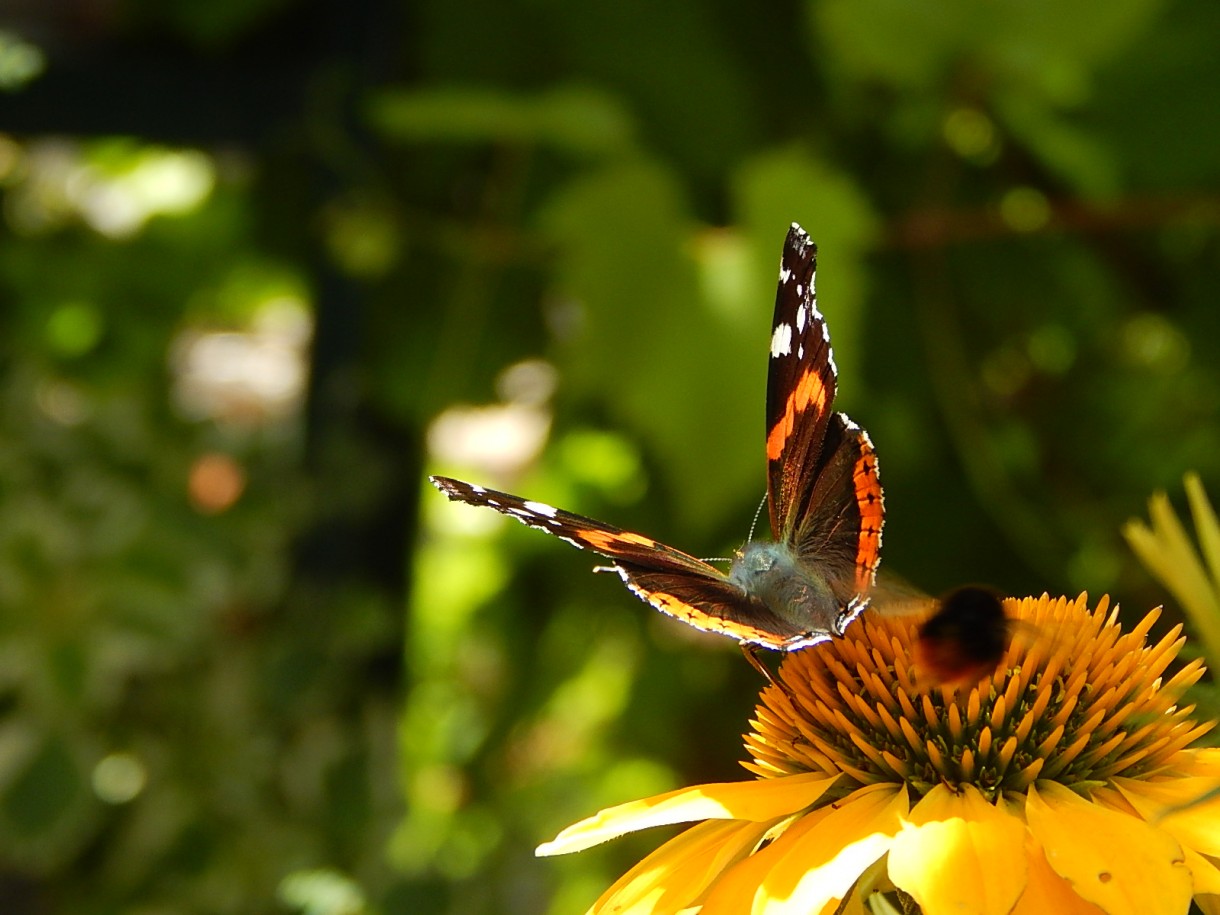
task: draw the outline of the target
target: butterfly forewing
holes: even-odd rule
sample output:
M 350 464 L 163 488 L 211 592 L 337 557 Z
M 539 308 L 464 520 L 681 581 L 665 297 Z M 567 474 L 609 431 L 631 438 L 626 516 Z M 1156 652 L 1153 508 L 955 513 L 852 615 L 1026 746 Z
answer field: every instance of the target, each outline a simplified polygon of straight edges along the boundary
M 615 560 L 624 560 L 640 567 L 682 573 L 700 578 L 724 579 L 723 573 L 711 565 L 648 537 L 539 502 L 447 477 L 435 476 L 429 478 L 436 488 L 453 500 L 468 504 L 489 507 L 526 525 L 553 535 L 575 547 L 592 551 Z
M 777 539 L 789 540 L 808 506 L 836 390 L 836 372 L 824 318 L 817 309 L 815 289 L 816 247 L 799 226 L 792 224 L 783 248 L 772 328 L 767 389 L 767 418 L 768 501 L 773 533 Z

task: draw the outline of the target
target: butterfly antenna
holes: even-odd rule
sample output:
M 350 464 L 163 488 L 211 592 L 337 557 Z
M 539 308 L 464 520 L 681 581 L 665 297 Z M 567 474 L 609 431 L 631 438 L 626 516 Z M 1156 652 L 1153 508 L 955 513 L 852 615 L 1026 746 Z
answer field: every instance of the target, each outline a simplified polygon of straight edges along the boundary
M 746 543 L 753 542 L 754 533 L 760 514 L 768 499 L 764 496 L 757 509 L 751 524 L 748 537 Z M 719 557 L 714 558 L 703 558 L 702 561 L 711 563 L 716 562 L 733 562 L 733 558 Z
M 747 543 L 750 543 L 754 541 L 754 533 L 758 520 L 767 501 L 767 497 L 764 495 L 763 499 L 761 500 L 757 509 L 750 527 Z

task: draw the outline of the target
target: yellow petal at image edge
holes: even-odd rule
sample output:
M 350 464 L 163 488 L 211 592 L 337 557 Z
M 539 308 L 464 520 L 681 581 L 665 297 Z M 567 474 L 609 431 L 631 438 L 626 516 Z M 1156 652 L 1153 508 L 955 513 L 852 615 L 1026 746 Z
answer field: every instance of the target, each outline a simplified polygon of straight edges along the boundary
M 624 834 L 654 826 L 709 819 L 733 819 L 760 822 L 773 820 L 811 806 L 838 780 L 838 776 L 827 777 L 818 772 L 750 781 L 707 784 L 679 790 L 606 809 L 561 831 L 555 839 L 539 846 L 535 854 L 544 856 L 577 852 Z
M 1183 915 L 1188 909 L 1192 893 L 1192 879 L 1181 848 L 1168 834 L 1131 815 L 1112 810 L 1086 800 L 1057 783 L 1043 782 L 1029 786 L 1026 804 L 1026 818 L 1030 832 L 1042 847 L 1052 869 L 1069 882 L 1076 894 L 1096 904 L 1110 915 Z
M 663 845 L 628 871 L 604 893 L 590 911 L 590 915 L 604 912 L 619 915 L 665 915 L 679 912 L 695 903 L 722 872 L 753 849 L 768 829 L 767 823 L 714 820 L 697 824 Z
M 1218 787 L 1216 778 L 1194 777 L 1157 781 L 1145 781 L 1118 777 L 1112 780 L 1113 785 L 1144 819 L 1168 833 L 1185 846 L 1208 856 L 1220 857 L 1220 797 L 1199 801 Z
M 1205 647 L 1207 656 L 1214 659 L 1220 652 L 1220 601 L 1204 566 L 1185 528 L 1176 515 L 1166 494 L 1158 491 L 1149 501 L 1150 527 L 1137 519 L 1124 524 L 1123 533 L 1130 546 L 1150 573 L 1176 597 L 1192 622 L 1196 638 L 1200 639 Z M 1214 544 L 1214 531 L 1208 531 L 1208 549 Z M 1200 489 L 1191 501 L 1206 500 Z M 1205 516 L 1204 525 L 1209 523 Z
M 1202 777 L 1211 778 L 1216 784 L 1220 784 L 1220 747 L 1200 747 L 1181 751 L 1174 756 L 1172 770 L 1176 775 L 1183 777 Z
M 975 787 L 967 785 L 959 796 L 943 786 L 936 786 L 916 804 L 889 852 L 888 871 L 893 884 L 911 895 L 924 913 L 967 912 L 982 915 L 1007 915 L 1026 886 L 1027 872 L 1025 847 L 1027 830 L 1024 821 L 1004 808 L 991 805 Z
M 1185 487 L 1201 550 L 1204 559 L 1208 566 L 1213 582 L 1220 584 L 1220 521 L 1210 503 L 1200 479 L 1196 473 L 1188 473 L 1185 478 Z
M 834 912 L 859 877 L 888 850 L 909 808 L 906 790 L 889 784 L 863 787 L 832 806 L 825 807 L 804 816 L 766 848 L 735 865 L 714 885 L 701 910 L 701 915 L 746 915 L 764 912 L 768 915 L 815 915 Z
M 1197 898 L 1200 894 L 1215 896 L 1220 895 L 1220 868 L 1213 864 L 1211 859 L 1206 858 L 1189 848 L 1183 848 L 1186 864 L 1192 875 L 1193 891 Z
M 1212 860 L 1220 856 L 1220 798 L 1213 797 L 1201 803 L 1193 803 L 1216 787 L 1216 779 L 1195 777 L 1154 782 L 1117 778 L 1111 782 L 1119 793 L 1147 822 L 1167 833 L 1181 845 L 1191 875 L 1195 894 L 1220 895 L 1220 869 Z

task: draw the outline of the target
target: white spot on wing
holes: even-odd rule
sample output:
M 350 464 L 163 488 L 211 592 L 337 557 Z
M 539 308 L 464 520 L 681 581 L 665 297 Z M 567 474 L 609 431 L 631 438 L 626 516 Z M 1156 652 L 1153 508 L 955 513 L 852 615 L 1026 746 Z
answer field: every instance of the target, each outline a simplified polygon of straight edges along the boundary
M 806 305 L 802 303 L 797 310 L 796 321 L 796 325 L 798 334 L 803 333 L 808 319 L 808 310 Z
M 779 276 L 779 282 L 782 284 L 786 284 L 791 279 L 792 273 L 790 269 L 781 265 Z
M 524 502 L 524 508 L 535 514 L 549 518 L 553 518 L 557 514 L 558 510 L 552 506 L 544 503 L 529 501 Z
M 790 652 L 803 648 L 810 647 L 830 640 L 832 636 L 828 634 L 814 631 L 810 631 L 799 636 L 795 636 L 783 643 L 782 650 Z
M 483 486 L 475 484 L 469 484 L 471 491 L 476 494 L 482 495 L 486 493 L 487 491 Z
M 771 356 L 774 358 L 791 353 L 792 333 L 792 329 L 791 325 L 785 322 L 776 326 L 773 333 L 770 350 Z

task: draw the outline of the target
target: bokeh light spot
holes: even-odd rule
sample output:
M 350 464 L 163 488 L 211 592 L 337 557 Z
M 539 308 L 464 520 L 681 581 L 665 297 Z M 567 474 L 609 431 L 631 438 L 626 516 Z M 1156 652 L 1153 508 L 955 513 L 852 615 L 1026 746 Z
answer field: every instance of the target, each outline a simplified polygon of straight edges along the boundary
M 1020 187 L 1009 190 L 1003 197 L 1000 204 L 1000 215 L 1005 224 L 1017 232 L 1032 232 L 1042 229 L 1049 223 L 1051 216 L 1051 207 L 1045 195 L 1037 189 L 1028 187 Z
M 211 515 L 222 513 L 232 507 L 244 491 L 247 477 L 244 468 L 228 454 L 213 452 L 199 456 L 191 466 L 188 477 L 188 494 L 193 507 L 202 514 Z
M 945 118 L 942 130 L 947 145 L 959 156 L 970 161 L 987 162 L 994 160 L 1000 148 L 994 123 L 988 115 L 977 109 L 964 107 L 955 109 Z
M 278 899 L 286 908 L 300 912 L 304 915 L 358 915 L 366 910 L 366 902 L 363 891 L 356 882 L 339 872 L 329 869 L 298 870 L 285 876 L 278 887 Z
M 129 802 L 139 795 L 147 784 L 147 771 L 141 760 L 132 753 L 119 752 L 110 754 L 98 762 L 92 773 L 92 784 L 96 796 L 104 802 L 117 805 Z
M 93 304 L 85 302 L 70 302 L 57 307 L 49 317 L 46 326 L 46 339 L 51 348 L 59 354 L 68 357 L 76 357 L 88 352 L 96 346 L 102 334 L 104 324 L 100 312 Z
M 1190 343 L 1184 334 L 1173 324 L 1163 316 L 1150 312 L 1145 312 L 1132 316 L 1123 326 L 1121 336 L 1124 353 L 1130 363 L 1142 367 L 1168 373 L 1183 370 L 1190 360 Z
M 39 76 L 45 70 L 45 56 L 41 49 L 25 40 L 11 30 L 0 30 L 0 90 L 11 92 L 18 90 Z

